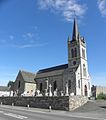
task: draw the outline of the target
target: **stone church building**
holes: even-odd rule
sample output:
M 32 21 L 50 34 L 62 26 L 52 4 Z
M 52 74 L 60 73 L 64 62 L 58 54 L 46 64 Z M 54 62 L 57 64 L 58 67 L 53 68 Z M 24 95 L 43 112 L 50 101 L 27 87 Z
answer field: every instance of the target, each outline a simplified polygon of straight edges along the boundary
M 79 31 L 77 22 L 76 18 L 74 19 L 73 30 L 72 38 L 71 40 L 69 36 L 67 41 L 68 47 L 68 64 L 64 64 L 57 66 L 52 67 L 50 68 L 39 70 L 36 74 L 35 81 L 37 85 L 37 90 L 39 90 L 42 94 L 46 95 L 49 93 L 49 89 L 51 89 L 51 94 L 53 95 L 55 94 L 60 95 L 77 95 L 88 96 L 88 98 L 91 94 L 91 90 L 90 77 L 88 71 L 87 55 L 86 48 L 86 43 L 84 37 L 81 37 Z

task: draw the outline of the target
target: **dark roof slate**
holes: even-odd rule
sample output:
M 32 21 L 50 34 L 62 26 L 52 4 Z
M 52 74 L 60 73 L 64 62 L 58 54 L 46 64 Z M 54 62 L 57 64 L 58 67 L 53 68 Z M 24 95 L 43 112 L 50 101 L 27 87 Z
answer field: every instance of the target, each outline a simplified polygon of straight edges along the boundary
M 44 69 L 39 70 L 37 74 L 48 72 L 55 71 L 56 70 L 60 70 L 68 68 L 68 64 L 65 64 L 57 66 Z
M 35 83 L 34 78 L 35 78 L 35 74 L 30 72 L 22 71 L 20 71 L 22 75 L 25 82 Z

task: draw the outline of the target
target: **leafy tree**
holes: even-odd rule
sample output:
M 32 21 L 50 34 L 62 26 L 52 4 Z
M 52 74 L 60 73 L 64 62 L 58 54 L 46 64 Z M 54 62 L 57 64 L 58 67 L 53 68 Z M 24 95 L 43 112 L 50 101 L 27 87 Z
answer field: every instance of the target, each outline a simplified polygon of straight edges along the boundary
M 9 81 L 7 85 L 7 87 L 11 87 L 9 88 L 13 87 L 14 83 L 13 81 Z

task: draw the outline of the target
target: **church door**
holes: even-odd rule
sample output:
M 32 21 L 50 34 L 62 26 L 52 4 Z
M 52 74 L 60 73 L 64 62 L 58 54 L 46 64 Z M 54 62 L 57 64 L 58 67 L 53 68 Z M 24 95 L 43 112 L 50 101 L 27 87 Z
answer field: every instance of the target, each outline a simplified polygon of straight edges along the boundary
M 85 91 L 84 89 L 85 93 L 85 96 L 89 95 L 88 94 L 87 87 L 85 84 Z

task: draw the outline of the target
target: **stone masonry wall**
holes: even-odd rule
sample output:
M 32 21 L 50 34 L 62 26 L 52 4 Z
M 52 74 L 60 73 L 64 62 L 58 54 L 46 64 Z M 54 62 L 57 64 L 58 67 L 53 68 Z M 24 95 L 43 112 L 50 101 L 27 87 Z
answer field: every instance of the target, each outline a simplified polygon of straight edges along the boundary
M 72 96 L 74 97 L 69 96 L 69 111 L 71 111 L 85 104 L 86 102 L 87 104 L 88 98 L 87 97 L 81 96 Z
M 13 102 L 15 106 L 22 106 L 26 107 L 29 104 L 30 107 L 40 108 L 44 108 L 48 109 L 50 105 L 52 109 L 59 110 L 63 110 L 70 111 L 78 107 L 87 102 L 87 101 L 86 97 L 84 100 L 84 97 L 78 97 L 72 96 L 74 97 L 68 96 L 63 96 L 59 97 L 0 97 L 0 104 L 2 101 L 2 104 L 8 105 L 12 105 Z

